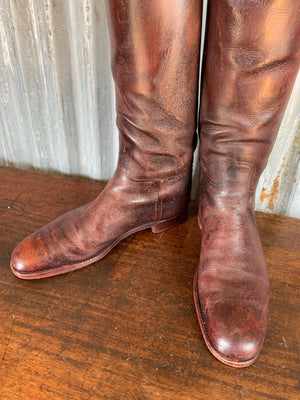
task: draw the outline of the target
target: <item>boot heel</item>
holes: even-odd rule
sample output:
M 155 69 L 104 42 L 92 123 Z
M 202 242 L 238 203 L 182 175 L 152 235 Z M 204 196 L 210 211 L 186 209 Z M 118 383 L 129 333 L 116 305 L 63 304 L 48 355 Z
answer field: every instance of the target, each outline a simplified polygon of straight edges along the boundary
M 185 213 L 181 215 L 171 219 L 162 221 L 158 223 L 151 227 L 151 231 L 154 233 L 159 233 L 169 229 L 178 225 L 186 221 L 187 217 L 187 214 Z

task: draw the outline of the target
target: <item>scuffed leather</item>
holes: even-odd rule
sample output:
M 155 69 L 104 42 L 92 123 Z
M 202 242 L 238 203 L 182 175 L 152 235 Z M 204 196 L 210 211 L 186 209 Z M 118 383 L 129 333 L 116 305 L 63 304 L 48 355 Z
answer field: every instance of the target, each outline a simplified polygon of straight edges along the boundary
M 197 88 L 199 65 L 199 51 L 201 16 L 201 2 L 197 0 L 150 0 L 106 0 L 106 6 L 111 44 L 111 62 L 116 91 L 117 123 L 120 134 L 119 159 L 116 173 L 103 192 L 92 202 L 68 213 L 52 222 L 25 239 L 13 252 L 11 262 L 12 272 L 19 277 L 30 279 L 55 275 L 80 268 L 105 256 L 120 240 L 134 232 L 151 227 L 155 233 L 184 221 L 189 197 L 192 159 L 196 124 Z
M 201 190 L 199 205 L 199 223 L 202 228 L 202 239 L 200 261 L 194 284 L 195 303 L 199 321 L 205 341 L 210 351 L 221 361 L 234 367 L 243 367 L 252 364 L 260 352 L 265 336 L 268 315 L 269 283 L 266 263 L 253 213 L 255 189 L 275 140 L 299 67 L 300 29 L 300 2 L 296 0 L 211 0 L 209 4 L 205 63 L 201 99 L 200 126 L 200 161 L 202 169 Z
M 96 199 L 85 205 L 69 212 L 48 224 L 27 238 L 17 246 L 12 255 L 12 264 L 13 272 L 18 276 L 24 278 L 40 278 L 74 270 L 102 258 L 121 240 L 130 234 L 146 228 L 154 229 L 160 221 L 178 222 L 174 218 L 179 217 L 178 221 L 181 222 L 188 202 L 188 188 L 191 174 L 186 173 L 170 180 L 138 182 L 130 180 L 125 172 L 119 167 L 113 177 Z

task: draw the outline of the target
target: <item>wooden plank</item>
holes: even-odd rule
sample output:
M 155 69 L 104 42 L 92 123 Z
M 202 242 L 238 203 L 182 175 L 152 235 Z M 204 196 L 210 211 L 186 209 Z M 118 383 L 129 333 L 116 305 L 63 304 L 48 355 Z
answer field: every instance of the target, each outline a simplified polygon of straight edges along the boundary
M 0 400 L 23 399 L 83 400 L 98 399 L 126 400 L 137 399 L 185 400 L 208 399 L 220 400 L 233 399 L 276 399 L 298 399 L 299 351 L 299 282 L 297 278 L 299 254 L 299 220 L 280 216 L 258 213 L 257 220 L 269 268 L 271 283 L 270 317 L 266 341 L 259 359 L 253 366 L 243 369 L 235 369 L 224 365 L 214 359 L 205 347 L 198 325 L 193 303 L 192 292 L 193 275 L 197 267 L 201 237 L 196 218 L 196 204 L 192 203 L 188 221 L 180 226 L 156 235 L 149 230 L 133 235 L 121 243 L 103 260 L 76 272 L 36 281 L 23 281 L 13 276 L 9 267 L 10 253 L 17 242 L 37 228 L 66 211 L 90 200 L 103 188 L 103 184 L 63 177 L 0 167 L 0 321 Z

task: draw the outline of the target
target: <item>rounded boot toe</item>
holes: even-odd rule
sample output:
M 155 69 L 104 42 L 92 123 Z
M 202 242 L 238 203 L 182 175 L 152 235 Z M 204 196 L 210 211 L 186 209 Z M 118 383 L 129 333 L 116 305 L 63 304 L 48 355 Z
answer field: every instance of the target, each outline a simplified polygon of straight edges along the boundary
M 245 307 L 218 307 L 216 306 L 212 313 L 204 316 L 204 331 L 205 339 L 209 349 L 216 358 L 226 364 L 237 367 L 245 367 L 250 365 L 255 361 L 259 354 L 264 340 L 266 328 L 266 322 L 264 317 L 259 310 L 255 310 Z
M 258 340 L 254 337 L 245 336 L 238 333 L 228 336 L 221 333 L 219 336 L 216 332 L 213 337 L 209 339 L 212 347 L 210 350 L 219 360 L 226 364 L 238 367 L 238 366 L 242 366 L 240 367 L 251 365 L 255 361 L 259 354 L 261 347 L 261 345 Z
M 33 236 L 29 236 L 23 240 L 20 244 L 16 246 L 11 256 L 10 266 L 13 274 L 20 278 L 26 279 L 30 279 L 36 274 L 38 275 L 39 271 L 45 267 L 45 256 L 46 252 L 40 247 L 43 247 L 41 242 L 39 243 Z

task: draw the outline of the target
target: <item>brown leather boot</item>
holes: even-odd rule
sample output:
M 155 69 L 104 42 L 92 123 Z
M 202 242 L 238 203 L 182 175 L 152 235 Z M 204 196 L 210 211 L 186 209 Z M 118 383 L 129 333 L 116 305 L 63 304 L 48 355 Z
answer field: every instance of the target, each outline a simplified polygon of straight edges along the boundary
M 268 313 L 269 284 L 266 264 L 253 213 L 255 191 L 259 177 L 265 166 L 283 116 L 299 66 L 300 30 L 300 2 L 296 0 L 233 0 L 211 0 L 209 4 L 205 64 L 201 103 L 200 159 L 202 170 L 201 191 L 199 207 L 199 223 L 202 228 L 202 239 L 200 263 L 194 282 L 194 296 L 198 318 L 205 341 L 212 354 L 223 363 L 236 367 L 245 367 L 253 363 L 260 352 L 265 336 Z
M 120 133 L 119 159 L 116 172 L 101 194 L 93 201 L 60 217 L 34 233 L 17 246 L 12 255 L 11 266 L 13 273 L 20 278 L 30 279 L 47 277 L 78 269 L 101 259 L 124 238 L 143 229 L 151 228 L 153 232 L 163 231 L 184 221 L 189 198 L 196 117 L 201 15 L 201 2 L 197 0 L 121 0 L 105 0 L 110 31 L 113 76 L 115 81 L 117 105 L 117 123 Z

